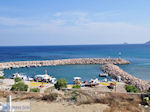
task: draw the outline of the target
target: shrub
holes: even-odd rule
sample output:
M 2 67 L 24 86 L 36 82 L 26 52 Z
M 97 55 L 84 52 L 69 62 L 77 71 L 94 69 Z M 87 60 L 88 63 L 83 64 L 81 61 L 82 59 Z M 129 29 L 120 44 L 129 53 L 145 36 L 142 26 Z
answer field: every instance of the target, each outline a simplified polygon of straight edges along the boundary
M 66 88 L 67 87 L 67 83 L 65 79 L 59 79 L 55 85 L 55 88 L 59 90 L 63 88 Z
M 28 85 L 27 85 L 22 82 L 17 82 L 19 83 L 15 83 L 14 86 L 13 84 L 11 90 L 14 91 L 27 91 L 28 87 Z
M 73 88 L 77 88 L 77 89 L 81 88 L 81 85 L 73 85 L 72 89 Z
M 4 76 L 0 76 L 0 79 L 5 79 L 5 77 Z
M 76 100 L 75 101 L 77 100 L 77 96 L 75 94 L 72 98 L 72 100 Z
M 72 99 L 73 100 L 75 100 L 76 102 L 77 98 L 78 94 L 79 95 L 77 91 L 72 91 L 72 96 L 73 94 Z
M 47 95 L 44 95 L 42 98 L 42 100 L 51 101 L 55 101 L 57 99 L 58 95 L 57 93 L 51 93 Z
M 38 88 L 34 88 L 30 89 L 30 92 L 40 92 L 40 89 Z
M 23 80 L 22 79 L 18 77 L 16 79 L 15 77 L 15 82 L 19 82 Z
M 136 93 L 138 92 L 138 89 L 134 86 L 130 85 L 126 85 L 125 88 L 127 92 L 131 92 Z

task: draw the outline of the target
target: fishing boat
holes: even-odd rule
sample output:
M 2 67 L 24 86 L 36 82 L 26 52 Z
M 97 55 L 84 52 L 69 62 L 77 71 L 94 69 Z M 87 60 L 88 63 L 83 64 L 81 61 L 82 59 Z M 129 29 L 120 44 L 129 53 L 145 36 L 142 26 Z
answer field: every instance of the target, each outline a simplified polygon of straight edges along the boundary
M 24 80 L 28 80 L 27 76 L 23 73 L 15 73 L 12 75 L 12 79 L 19 78 L 23 79 Z
M 85 82 L 85 86 L 87 86 L 91 87 L 99 85 L 99 81 L 96 77 L 95 79 L 91 79 L 89 82 Z
M 94 78 L 96 79 L 92 79 L 88 82 L 95 84 L 99 84 L 99 82 L 98 78 Z
M 102 80 L 104 81 L 102 82 L 108 82 L 107 78 L 106 78 Z
M 73 79 L 74 84 L 81 84 L 82 83 L 81 78 L 82 77 L 74 77 L 74 81 Z
M 56 82 L 56 78 L 53 77 L 48 75 L 47 72 L 47 70 L 44 75 L 38 75 L 34 76 L 34 81 L 41 82 L 49 82 L 55 84 Z
M 99 76 L 102 77 L 108 77 L 108 74 L 106 73 L 100 73 Z
M 0 70 L 0 76 L 4 76 L 4 74 L 3 70 Z

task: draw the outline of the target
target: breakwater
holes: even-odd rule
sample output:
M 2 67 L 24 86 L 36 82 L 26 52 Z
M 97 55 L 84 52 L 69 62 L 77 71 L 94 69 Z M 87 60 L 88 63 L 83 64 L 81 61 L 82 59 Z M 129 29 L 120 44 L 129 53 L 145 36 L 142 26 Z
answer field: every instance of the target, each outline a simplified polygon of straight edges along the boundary
M 150 86 L 147 81 L 145 81 L 141 79 L 135 77 L 124 71 L 116 65 L 112 64 L 108 63 L 110 64 L 106 64 L 101 67 L 101 70 L 104 72 L 109 74 L 109 76 L 115 79 L 117 79 L 118 76 L 121 76 L 122 80 L 123 81 L 128 84 L 130 84 L 136 87 L 141 91 L 145 91 L 149 89 Z
M 34 61 L 24 61 L 12 62 L 8 62 L 0 63 L 0 68 L 3 69 L 21 68 L 22 67 L 33 67 L 46 66 L 61 65 L 66 65 L 81 64 L 104 64 L 108 63 L 117 64 L 130 64 L 130 62 L 123 59 L 117 58 L 79 58 L 75 59 L 68 59 L 54 60 Z

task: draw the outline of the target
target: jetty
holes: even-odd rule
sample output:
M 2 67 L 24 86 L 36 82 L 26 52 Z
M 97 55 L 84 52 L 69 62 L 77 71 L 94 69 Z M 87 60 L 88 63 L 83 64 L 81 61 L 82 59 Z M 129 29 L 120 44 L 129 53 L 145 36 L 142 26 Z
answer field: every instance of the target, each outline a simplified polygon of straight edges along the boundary
M 130 64 L 130 62 L 120 58 L 78 58 L 76 59 L 67 59 L 53 60 L 49 60 L 33 61 L 26 61 L 10 62 L 6 62 L 0 63 L 0 68 L 3 69 L 10 69 L 17 68 L 32 67 L 48 66 L 64 65 L 68 65 L 81 64 L 104 64 L 108 63 L 121 65 L 119 64 Z
M 122 81 L 126 83 L 127 84 L 128 84 L 132 85 L 136 87 L 141 91 L 147 91 L 149 89 L 150 85 L 149 86 L 148 81 L 143 80 L 135 77 L 136 76 L 133 76 L 130 74 L 126 72 L 116 65 L 112 64 L 108 63 L 110 64 L 106 64 L 101 67 L 101 69 L 104 73 L 108 73 L 111 78 L 116 79 L 117 79 L 118 76 L 121 76 Z

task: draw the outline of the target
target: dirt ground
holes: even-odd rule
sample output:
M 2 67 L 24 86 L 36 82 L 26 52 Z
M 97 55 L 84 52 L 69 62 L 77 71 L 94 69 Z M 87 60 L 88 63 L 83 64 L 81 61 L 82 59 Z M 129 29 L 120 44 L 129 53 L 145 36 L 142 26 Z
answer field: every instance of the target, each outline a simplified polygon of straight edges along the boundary
M 50 103 L 39 101 L 41 102 L 33 101 L 32 101 L 30 102 L 31 106 L 31 112 L 103 112 L 107 107 L 108 109 L 108 106 L 103 104 L 89 104 L 77 106 L 78 105 L 73 105 L 66 103 Z
M 28 102 L 30 103 L 30 112 L 103 112 L 105 109 L 110 108 L 106 105 L 102 104 L 88 104 L 80 105 L 78 106 L 73 104 L 69 104 L 66 102 L 62 103 L 50 102 L 41 101 L 31 100 L 24 100 L 19 102 Z M 6 102 L 6 98 L 0 98 L 0 102 L 6 103 L 4 102 Z M 18 102 L 20 101 L 16 101 Z

